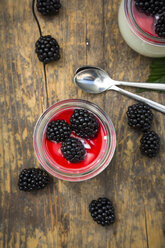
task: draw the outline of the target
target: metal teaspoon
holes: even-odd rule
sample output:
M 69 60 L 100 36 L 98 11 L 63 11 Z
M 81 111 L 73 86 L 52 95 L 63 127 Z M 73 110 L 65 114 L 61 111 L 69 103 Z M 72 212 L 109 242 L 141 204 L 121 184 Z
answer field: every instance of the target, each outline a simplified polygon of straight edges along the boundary
M 107 90 L 113 90 L 117 91 L 122 94 L 132 98 L 138 101 L 143 102 L 147 104 L 153 108 L 163 113 L 165 113 L 165 106 L 153 101 L 127 91 L 120 88 L 115 85 L 138 87 L 146 88 L 155 89 L 165 90 L 165 84 L 142 83 L 124 82 L 116 81 L 110 78 L 108 74 L 102 69 L 98 67 L 88 66 L 84 66 L 77 69 L 74 78 L 74 82 L 76 86 L 89 93 L 95 93 L 95 94 L 103 92 Z

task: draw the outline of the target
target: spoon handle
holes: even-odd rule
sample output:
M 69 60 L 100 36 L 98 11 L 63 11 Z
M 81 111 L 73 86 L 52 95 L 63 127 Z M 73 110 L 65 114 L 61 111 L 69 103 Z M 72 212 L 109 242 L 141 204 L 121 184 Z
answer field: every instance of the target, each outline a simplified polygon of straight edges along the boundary
M 165 84 L 153 83 L 141 83 L 131 82 L 127 82 L 115 81 L 115 83 L 116 85 L 127 86 L 133 87 L 144 88 L 159 90 L 165 90 Z
M 136 100 L 147 104 L 153 108 L 165 114 L 165 106 L 153 101 L 148 99 L 135 94 L 128 91 L 122 89 L 116 86 L 112 86 L 110 89 L 110 90 L 114 90 L 120 93 Z

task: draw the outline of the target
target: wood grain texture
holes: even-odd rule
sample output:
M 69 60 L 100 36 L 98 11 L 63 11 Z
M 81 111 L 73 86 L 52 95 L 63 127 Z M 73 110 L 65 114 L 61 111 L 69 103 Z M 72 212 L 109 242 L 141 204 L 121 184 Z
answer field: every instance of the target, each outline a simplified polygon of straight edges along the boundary
M 161 135 L 161 148 L 160 155 L 152 160 L 141 156 L 139 150 L 140 134 L 127 127 L 126 112 L 127 108 L 133 101 L 115 92 L 107 92 L 100 95 L 89 95 L 76 88 L 72 82 L 74 71 L 81 65 L 90 64 L 102 67 L 116 80 L 145 81 L 149 72 L 149 67 L 151 60 L 137 54 L 128 47 L 120 35 L 117 22 L 117 14 L 120 1 L 114 0 L 75 0 L 61 0 L 62 8 L 59 15 L 54 18 L 44 18 L 38 14 L 43 34 L 50 34 L 57 39 L 61 47 L 61 61 L 45 66 L 46 78 L 45 81 L 43 65 L 38 60 L 34 52 L 34 45 L 39 36 L 38 30 L 31 11 L 31 1 L 26 0 L 20 1 L 0 0 L 0 107 L 0 194 L 0 248 L 79 248 L 163 248 L 165 244 L 165 165 L 165 155 L 164 151 L 165 143 L 165 119 L 163 114 L 154 111 L 153 129 Z M 26 193 L 18 191 L 17 182 L 19 172 L 26 167 L 39 166 L 33 151 L 32 138 L 34 126 L 39 115 L 49 106 L 60 100 L 69 98 L 80 98 L 89 100 L 97 104 L 105 110 L 112 120 L 116 129 L 117 141 L 116 153 L 109 167 L 102 173 L 91 180 L 79 183 L 71 183 L 52 178 L 52 183 L 41 192 L 33 193 Z M 100 196 L 109 197 L 114 203 L 117 219 L 115 224 L 107 228 L 103 228 L 93 222 L 88 211 L 88 205 L 91 200 Z M 155 92 L 147 92 L 141 94 L 165 105 L 165 95 Z

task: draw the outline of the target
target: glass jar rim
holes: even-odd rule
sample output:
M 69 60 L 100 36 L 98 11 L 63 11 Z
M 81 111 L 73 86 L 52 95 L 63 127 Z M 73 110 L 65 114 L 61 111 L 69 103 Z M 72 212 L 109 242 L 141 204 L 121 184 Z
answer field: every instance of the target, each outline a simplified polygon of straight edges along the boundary
M 127 20 L 130 27 L 133 32 L 137 36 L 144 41 L 153 45 L 158 46 L 164 47 L 165 45 L 165 39 L 163 38 L 155 37 L 149 34 L 148 34 L 142 30 L 142 29 L 137 23 L 134 17 L 132 9 L 132 1 L 135 1 L 133 0 L 124 0 L 124 9 Z
M 113 124 L 111 120 L 103 110 L 97 105 L 88 101 L 80 99 L 69 99 L 67 100 L 61 101 L 51 106 L 42 113 L 37 122 L 34 129 L 33 138 L 33 143 L 35 154 L 37 158 L 40 163 L 49 173 L 58 178 L 61 179 L 68 181 L 83 181 L 91 178 L 97 175 L 103 171 L 109 164 L 113 157 L 115 151 L 116 145 L 116 135 L 115 130 Z M 46 158 L 42 149 L 42 146 L 40 142 L 45 126 L 53 115 L 52 113 L 58 109 L 63 107 L 70 106 L 76 107 L 76 106 L 84 108 L 80 105 L 89 106 L 89 110 L 98 112 L 97 113 L 97 117 L 99 115 L 101 116 L 100 120 L 103 120 L 101 119 L 102 117 L 104 121 L 110 138 L 107 138 L 110 140 L 107 147 L 106 146 L 106 151 L 101 161 L 99 161 L 97 165 L 91 168 L 90 167 L 88 171 L 81 173 L 78 172 L 74 173 L 69 173 L 66 171 L 53 167 L 52 166 Z

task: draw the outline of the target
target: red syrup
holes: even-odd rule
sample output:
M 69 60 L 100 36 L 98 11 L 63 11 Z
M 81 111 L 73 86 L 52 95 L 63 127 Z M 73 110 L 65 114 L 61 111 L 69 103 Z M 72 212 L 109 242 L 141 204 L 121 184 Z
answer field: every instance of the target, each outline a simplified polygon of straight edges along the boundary
M 107 131 L 101 120 L 96 116 L 95 116 L 99 122 L 99 131 L 97 137 L 91 140 L 89 139 L 83 139 L 77 136 L 72 132 L 71 136 L 79 139 L 83 142 L 85 147 L 86 153 L 85 157 L 83 161 L 79 163 L 71 163 L 66 160 L 63 156 L 61 150 L 61 142 L 59 143 L 49 141 L 46 137 L 46 126 L 45 128 L 42 143 L 43 150 L 46 157 L 51 165 L 55 167 L 75 173 L 77 172 L 75 171 L 81 172 L 79 171 L 84 172 L 88 169 L 94 167 L 98 161 L 99 160 L 104 156 L 106 148 L 107 140 L 107 135 L 108 137 Z M 55 113 L 52 117 L 50 121 L 60 119 L 60 120 L 64 119 L 66 121 L 70 124 L 70 118 L 74 111 L 74 108 L 67 108 Z
M 147 16 L 146 14 L 140 12 L 135 6 L 135 4 L 133 0 L 132 3 L 132 8 L 133 16 L 138 26 L 146 33 L 154 37 L 158 37 L 154 30 L 154 28 L 155 18 L 151 16 Z

